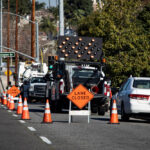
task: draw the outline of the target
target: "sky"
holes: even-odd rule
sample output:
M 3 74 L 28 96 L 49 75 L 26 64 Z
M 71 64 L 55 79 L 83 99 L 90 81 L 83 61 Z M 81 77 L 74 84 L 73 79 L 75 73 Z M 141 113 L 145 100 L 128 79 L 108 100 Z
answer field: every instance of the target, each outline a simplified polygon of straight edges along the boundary
M 46 7 L 49 7 L 49 0 L 35 0 L 41 2 L 45 2 L 46 3 Z M 56 6 L 56 1 L 58 0 L 50 0 L 50 5 L 52 6 Z

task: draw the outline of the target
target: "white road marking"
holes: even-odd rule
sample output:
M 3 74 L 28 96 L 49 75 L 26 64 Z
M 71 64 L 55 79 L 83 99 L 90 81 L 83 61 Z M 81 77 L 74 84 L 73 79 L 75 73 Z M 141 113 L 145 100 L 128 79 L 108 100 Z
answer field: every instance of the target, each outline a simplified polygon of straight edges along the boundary
M 11 116 L 18 117 L 18 115 L 14 114 Z
M 13 112 L 10 110 L 8 110 L 8 112 Z
M 28 127 L 29 130 L 32 131 L 36 131 L 36 129 L 32 127 Z
M 39 137 L 43 140 L 42 141 L 48 144 L 52 144 L 52 142 L 50 140 L 43 136 L 41 136 Z
M 23 120 L 19 120 L 20 123 L 27 123 Z

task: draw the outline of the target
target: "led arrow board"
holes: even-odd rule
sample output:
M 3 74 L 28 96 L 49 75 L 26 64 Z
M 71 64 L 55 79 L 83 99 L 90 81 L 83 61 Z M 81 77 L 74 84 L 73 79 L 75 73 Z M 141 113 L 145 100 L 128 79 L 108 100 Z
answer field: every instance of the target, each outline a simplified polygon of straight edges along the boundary
M 103 55 L 102 50 L 102 38 L 88 37 L 83 37 L 65 36 L 60 36 L 58 40 L 58 56 L 61 58 L 72 59 L 81 60 L 79 61 L 84 60 L 88 61 L 95 60 L 100 60 L 100 57 L 101 59 Z

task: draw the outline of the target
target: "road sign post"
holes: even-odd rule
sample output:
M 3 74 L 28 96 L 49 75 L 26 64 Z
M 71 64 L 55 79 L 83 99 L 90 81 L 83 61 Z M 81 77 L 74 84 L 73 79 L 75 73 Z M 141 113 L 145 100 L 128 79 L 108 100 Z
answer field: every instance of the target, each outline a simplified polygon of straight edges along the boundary
M 70 100 L 69 111 L 69 123 L 71 123 L 72 117 L 73 116 L 88 116 L 88 124 L 90 120 L 91 109 L 90 106 L 90 102 L 93 98 L 94 97 L 92 93 L 86 88 L 82 85 L 81 84 L 79 85 L 69 94 L 68 94 L 67 98 Z M 78 111 L 72 110 L 71 105 L 72 101 L 79 109 L 81 109 L 86 105 L 88 104 L 88 110 L 76 110 Z
M 15 53 L 13 52 L 0 52 L 0 57 L 15 57 Z
M 17 88 L 19 87 L 13 86 L 8 90 L 7 89 L 7 94 L 9 94 L 14 97 L 15 97 L 19 94 L 20 94 L 21 91 Z

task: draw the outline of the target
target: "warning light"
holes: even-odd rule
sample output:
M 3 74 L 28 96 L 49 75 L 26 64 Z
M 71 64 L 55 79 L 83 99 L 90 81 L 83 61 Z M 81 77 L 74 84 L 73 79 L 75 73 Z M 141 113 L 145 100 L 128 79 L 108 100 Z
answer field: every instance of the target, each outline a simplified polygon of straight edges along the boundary
M 79 54 L 78 57 L 79 58 L 82 56 Z
M 80 43 L 76 42 L 75 45 L 78 45 Z
M 63 48 L 62 53 L 65 53 L 65 49 L 64 50 Z
M 86 50 L 89 48 L 87 47 L 83 48 Z
M 104 57 L 102 60 L 103 63 L 106 63 L 106 59 Z
M 94 39 L 90 40 L 93 42 L 96 40 Z
M 89 56 L 91 53 L 91 51 L 88 51 Z
M 75 46 L 72 46 L 72 49 L 75 49 Z
M 67 42 L 69 39 L 69 37 L 66 37 Z
M 68 54 L 65 54 L 65 57 L 68 57 Z
M 82 38 L 79 38 L 79 41 L 82 41 Z
M 93 44 L 91 43 L 87 44 L 90 46 Z
M 91 59 L 94 59 L 94 57 L 95 56 L 91 55 Z
M 57 61 L 58 60 L 58 56 L 55 56 L 55 60 Z
M 75 50 L 76 55 L 78 52 L 78 50 Z
M 59 48 L 62 48 L 62 45 L 60 45 Z
M 64 40 L 62 43 L 63 45 L 67 43 L 65 42 Z

